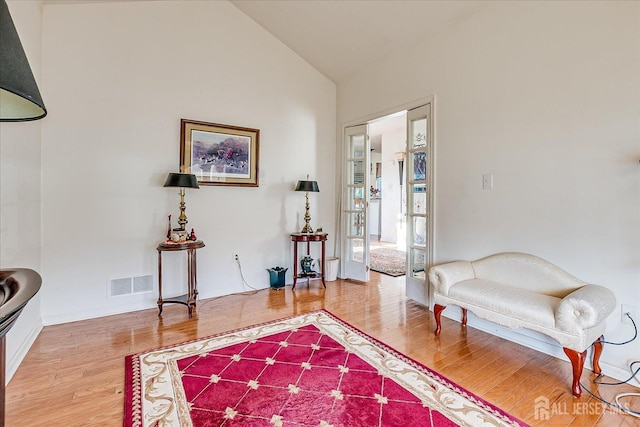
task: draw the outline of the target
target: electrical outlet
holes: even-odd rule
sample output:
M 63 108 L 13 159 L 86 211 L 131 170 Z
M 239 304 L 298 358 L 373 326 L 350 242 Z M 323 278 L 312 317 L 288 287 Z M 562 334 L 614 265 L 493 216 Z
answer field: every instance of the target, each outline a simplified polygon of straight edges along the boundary
M 632 323 L 628 316 L 624 313 L 629 313 L 636 325 L 640 326 L 640 307 L 622 304 L 621 307 L 621 323 L 632 325 Z
M 234 254 L 234 261 L 238 261 L 239 259 L 239 258 L 238 254 Z

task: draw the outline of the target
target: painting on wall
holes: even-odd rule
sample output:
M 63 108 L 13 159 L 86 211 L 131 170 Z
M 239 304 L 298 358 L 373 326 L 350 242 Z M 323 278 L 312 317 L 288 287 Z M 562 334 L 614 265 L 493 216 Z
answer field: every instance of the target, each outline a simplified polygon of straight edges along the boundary
M 259 129 L 249 128 L 182 119 L 181 124 L 181 138 L 180 163 L 182 172 L 194 174 L 197 178 L 199 185 L 253 186 L 258 187 L 259 143 Z

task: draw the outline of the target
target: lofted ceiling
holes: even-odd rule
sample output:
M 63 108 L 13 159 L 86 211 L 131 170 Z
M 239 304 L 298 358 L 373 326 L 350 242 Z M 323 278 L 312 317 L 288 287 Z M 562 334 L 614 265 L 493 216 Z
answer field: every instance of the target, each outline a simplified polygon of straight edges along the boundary
M 392 52 L 416 41 L 434 36 L 439 32 L 466 19 L 491 3 L 485 0 L 281 0 L 228 0 L 237 8 L 336 84 L 347 79 L 359 69 L 368 66 Z M 371 123 L 370 134 L 381 134 L 404 126 L 404 116 Z M 131 0 L 43 0 L 45 4 L 116 2 L 135 1 Z M 134 0 L 139 1 L 160 1 L 156 0 Z
M 335 83 L 345 80 L 360 68 L 371 64 L 392 52 L 416 41 L 433 36 L 444 29 L 458 23 L 493 2 L 485 0 L 228 0 L 232 4 Z M 161 1 L 157 0 L 42 0 L 44 4 L 70 4 L 139 1 Z
M 334 82 L 338 83 L 348 78 L 361 67 L 369 65 L 393 51 L 418 40 L 430 37 L 450 26 L 460 22 L 489 3 L 485 1 L 377 0 L 229 0 L 234 5 Z

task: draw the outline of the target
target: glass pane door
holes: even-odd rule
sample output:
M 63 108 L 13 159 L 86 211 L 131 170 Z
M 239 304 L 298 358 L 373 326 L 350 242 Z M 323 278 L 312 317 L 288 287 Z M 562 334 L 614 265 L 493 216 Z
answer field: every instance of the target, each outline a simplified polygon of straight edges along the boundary
M 344 256 L 344 277 L 362 281 L 369 281 L 368 265 L 369 257 L 368 249 L 369 243 L 369 236 L 366 219 L 368 204 L 368 175 L 367 170 L 369 162 L 369 143 L 366 125 L 346 128 L 345 137 L 345 175 L 343 192 L 344 196 L 343 211 L 344 237 L 345 247 L 343 252 Z
M 431 301 L 428 297 L 427 270 L 431 263 L 432 251 L 432 210 L 431 206 L 432 182 L 432 137 L 430 104 L 408 111 L 407 116 L 407 250 L 407 296 L 422 301 Z

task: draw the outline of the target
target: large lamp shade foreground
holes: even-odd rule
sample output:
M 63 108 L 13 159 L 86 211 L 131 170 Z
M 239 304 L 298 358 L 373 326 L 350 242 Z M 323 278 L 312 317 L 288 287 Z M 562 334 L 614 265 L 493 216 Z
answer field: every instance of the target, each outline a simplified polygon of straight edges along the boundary
M 7 122 L 30 121 L 43 118 L 47 113 L 41 96 L 9 11 L 8 6 L 5 0 L 0 0 L 0 122 Z
M 298 181 L 296 186 L 295 191 L 304 191 L 306 200 L 305 207 L 305 214 L 304 218 L 305 222 L 305 225 L 301 231 L 301 233 L 312 233 L 314 232 L 310 224 L 311 217 L 310 217 L 308 192 L 319 192 L 319 188 L 317 182 L 308 180 L 308 176 L 306 180 L 302 180 Z

